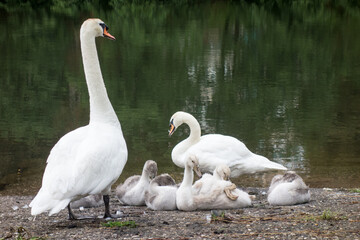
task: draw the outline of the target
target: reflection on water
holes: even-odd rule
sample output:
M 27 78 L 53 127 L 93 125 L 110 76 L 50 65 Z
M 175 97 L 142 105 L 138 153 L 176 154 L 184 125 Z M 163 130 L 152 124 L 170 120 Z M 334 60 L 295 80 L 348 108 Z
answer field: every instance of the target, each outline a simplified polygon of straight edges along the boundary
M 1 14 L 0 33 L 0 49 L 3 61 L 0 65 L 0 115 L 0 193 L 33 194 L 38 190 L 49 151 L 59 138 L 67 132 L 88 123 L 88 96 L 82 66 L 79 42 L 79 28 L 85 18 L 96 15 L 106 22 L 117 41 L 97 40 L 100 61 L 109 96 L 120 119 L 129 150 L 129 159 L 120 181 L 131 175 L 140 173 L 144 162 L 149 158 L 158 161 L 160 172 L 169 172 L 180 182 L 183 172 L 170 161 L 171 149 L 189 134 L 188 129 L 182 126 L 171 139 L 167 135 L 169 117 L 179 109 L 192 113 L 200 122 L 203 133 L 220 133 L 234 136 L 243 141 L 251 150 L 298 172 L 313 187 L 359 187 L 360 157 L 360 80 L 360 46 L 357 41 L 360 37 L 359 12 L 354 10 L 342 15 L 325 8 L 313 12 L 302 9 L 288 9 L 280 14 L 254 5 L 236 5 L 216 3 L 179 7 L 148 5 L 148 10 L 134 6 L 118 6 L 111 10 L 91 9 L 66 14 L 37 11 L 6 13 Z M 242 186 L 267 186 L 274 172 L 240 177 L 232 181 Z

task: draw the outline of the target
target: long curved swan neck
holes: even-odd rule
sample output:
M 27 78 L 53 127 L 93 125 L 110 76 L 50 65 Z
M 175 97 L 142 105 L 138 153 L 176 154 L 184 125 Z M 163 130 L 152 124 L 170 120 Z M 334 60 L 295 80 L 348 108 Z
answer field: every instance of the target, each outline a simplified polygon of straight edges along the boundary
M 182 154 L 186 152 L 188 148 L 200 141 L 201 134 L 201 130 L 200 125 L 196 119 L 190 114 L 183 112 L 181 114 L 182 122 L 181 120 L 180 125 L 184 123 L 188 125 L 190 129 L 190 135 L 186 139 L 181 142 L 173 149 L 172 154 L 172 158 L 175 164 L 180 167 L 184 167 L 184 160 L 181 158 Z
M 150 176 L 148 172 L 144 169 L 143 168 L 142 174 L 140 178 L 139 182 L 146 183 L 150 183 Z
M 117 126 L 121 126 L 115 112 L 108 97 L 101 71 L 97 53 L 95 41 L 95 37 L 88 36 L 85 32 L 81 32 L 80 36 L 81 44 L 81 48 L 83 61 L 86 80 L 88 86 L 90 103 L 90 124 L 94 122 L 103 122 L 110 123 Z
M 194 143 L 199 141 L 201 136 L 201 129 L 200 125 L 196 119 L 196 118 L 189 114 L 186 114 L 184 118 L 184 123 L 185 123 L 189 126 L 190 130 L 190 134 L 187 140 L 192 142 Z
M 185 164 L 185 168 L 183 181 L 181 185 L 184 187 L 191 187 L 193 182 L 194 175 L 193 171 L 190 166 L 186 165 Z

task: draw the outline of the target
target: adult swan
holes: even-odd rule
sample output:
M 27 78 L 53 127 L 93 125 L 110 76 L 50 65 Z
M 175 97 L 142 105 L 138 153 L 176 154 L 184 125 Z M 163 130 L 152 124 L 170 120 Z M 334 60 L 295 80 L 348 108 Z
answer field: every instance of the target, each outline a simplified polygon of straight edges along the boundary
M 67 207 L 69 212 L 69 219 L 77 219 L 70 209 L 70 202 L 91 194 L 102 194 L 105 207 L 105 213 L 104 218 L 111 217 L 109 206 L 109 195 L 112 185 L 119 177 L 127 160 L 127 147 L 122 132 L 120 123 L 112 106 L 109 100 L 103 80 L 98 59 L 95 41 L 95 37 L 103 36 L 113 40 L 116 39 L 108 33 L 108 28 L 102 20 L 98 19 L 88 19 L 82 25 L 80 31 L 81 50 L 86 80 L 89 92 L 90 110 L 90 121 L 88 125 L 83 127 L 78 128 L 64 135 L 53 147 L 47 160 L 47 165 L 43 177 L 42 186 L 38 193 L 30 204 L 32 215 L 37 215 L 48 210 L 50 215 L 54 214 Z
M 184 168 L 185 166 L 185 162 L 189 155 L 196 156 L 199 162 L 199 167 L 201 172 L 213 172 L 216 167 L 221 164 L 227 165 L 231 170 L 231 177 L 237 177 L 243 174 L 252 173 L 270 170 L 288 170 L 280 164 L 273 162 L 262 156 L 253 153 L 246 147 L 244 143 L 233 137 L 219 134 L 210 134 L 201 136 L 201 130 L 198 121 L 189 113 L 179 111 L 174 114 L 173 115 L 170 120 L 170 126 L 169 135 L 171 136 L 179 126 L 185 123 L 190 127 L 190 136 L 175 146 L 171 154 L 173 162 L 179 167 Z

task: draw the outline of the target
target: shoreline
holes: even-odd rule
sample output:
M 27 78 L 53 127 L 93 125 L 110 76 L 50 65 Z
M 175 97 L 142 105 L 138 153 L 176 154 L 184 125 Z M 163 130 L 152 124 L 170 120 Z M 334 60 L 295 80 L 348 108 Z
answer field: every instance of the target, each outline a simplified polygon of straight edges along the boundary
M 360 193 L 351 191 L 347 189 L 311 188 L 311 199 L 309 203 L 290 206 L 270 206 L 266 200 L 266 188 L 245 188 L 244 190 L 256 196 L 252 206 L 247 208 L 224 211 L 224 217 L 219 216 L 215 218 L 211 218 L 211 211 L 195 211 L 191 212 L 173 211 L 153 211 L 144 207 L 120 206 L 117 200 L 111 195 L 111 212 L 121 211 L 127 216 L 109 222 L 119 222 L 129 226 L 103 226 L 108 222 L 102 218 L 72 221 L 67 220 L 67 212 L 66 208 L 56 215 L 39 214 L 35 219 L 30 213 L 28 205 L 34 196 L 0 196 L 0 239 L 16 239 L 21 236 L 25 239 L 35 238 L 42 239 L 113 239 L 117 238 L 126 239 L 249 239 L 287 239 L 291 238 L 302 239 L 306 238 L 339 239 L 360 239 Z M 76 215 L 102 215 L 104 211 L 103 206 L 82 210 L 74 209 Z M 134 224 L 130 224 L 132 220 Z

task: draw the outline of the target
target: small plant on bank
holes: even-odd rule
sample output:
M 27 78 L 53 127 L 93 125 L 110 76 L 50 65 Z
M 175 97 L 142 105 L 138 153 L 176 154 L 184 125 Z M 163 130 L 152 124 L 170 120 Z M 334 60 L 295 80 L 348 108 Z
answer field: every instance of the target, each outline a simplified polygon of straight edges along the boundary
M 321 216 L 320 215 L 320 219 L 325 220 L 336 220 L 336 214 L 329 210 L 325 210 Z
M 116 227 L 125 227 L 136 228 L 137 226 L 135 222 L 136 221 L 122 221 L 124 222 L 116 221 L 109 221 L 105 223 L 100 224 L 105 227 L 111 227 L 109 228 Z
M 223 219 L 225 216 L 225 212 L 222 212 L 218 215 L 217 215 L 213 213 L 211 215 L 212 220 L 216 220 Z
M 344 220 L 348 218 L 345 216 L 338 216 L 338 214 L 333 212 L 329 210 L 325 210 L 321 216 L 320 215 L 320 219 L 325 220 Z
M 360 188 L 355 188 L 353 189 L 348 190 L 353 193 L 360 193 Z
M 345 216 L 340 216 L 336 213 L 335 213 L 330 210 L 325 210 L 320 216 L 316 216 L 312 215 L 306 216 L 305 219 L 307 221 L 327 220 L 329 221 L 332 220 L 336 221 L 339 220 L 344 220 L 348 218 Z
M 229 216 L 226 215 L 224 211 L 219 212 L 217 211 L 212 211 L 211 214 L 211 221 L 210 221 L 211 223 L 222 222 L 228 223 L 234 220 L 234 219 Z

